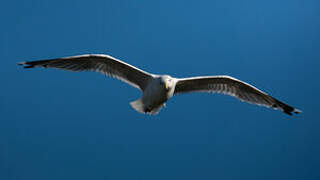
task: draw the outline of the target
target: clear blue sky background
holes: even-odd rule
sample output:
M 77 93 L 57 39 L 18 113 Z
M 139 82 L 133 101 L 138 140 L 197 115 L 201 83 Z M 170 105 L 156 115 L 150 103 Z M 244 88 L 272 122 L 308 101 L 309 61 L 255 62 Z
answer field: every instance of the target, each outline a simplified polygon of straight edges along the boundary
M 5 0 L 0 3 L 0 57 L 1 61 L 0 80 L 0 180 L 113 179 L 220 179 L 320 179 L 320 120 L 316 113 L 319 109 L 320 28 L 320 0 L 279 0 L 259 1 L 253 0 L 187 1 L 165 0 L 160 1 L 84 0 L 71 1 L 27 0 Z M 213 94 L 189 94 L 177 96 L 170 100 L 158 116 L 150 116 L 137 113 L 127 103 L 140 97 L 140 92 L 126 84 L 96 73 L 77 73 L 47 69 L 25 70 L 15 64 L 20 61 L 76 55 L 87 53 L 106 53 L 153 73 L 166 74 L 179 77 L 224 74 L 249 82 L 281 100 L 303 110 L 302 114 L 291 117 L 274 110 L 243 103 L 231 97 Z

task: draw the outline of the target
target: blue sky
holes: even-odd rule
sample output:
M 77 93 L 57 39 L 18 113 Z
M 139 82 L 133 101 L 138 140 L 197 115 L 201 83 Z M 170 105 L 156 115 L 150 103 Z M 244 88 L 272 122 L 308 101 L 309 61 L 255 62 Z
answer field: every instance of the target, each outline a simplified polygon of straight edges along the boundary
M 320 155 L 320 122 L 317 115 L 320 85 L 316 78 L 320 77 L 320 1 L 314 0 L 252 1 L 223 0 L 217 1 L 129 1 L 103 0 L 54 1 L 42 0 L 22 1 L 1 1 L 0 12 L 1 25 L 0 32 L 0 57 L 2 64 L 0 72 L 0 179 L 7 180 L 32 179 L 61 179 L 226 179 L 319 179 Z M 140 92 L 125 83 L 94 73 L 77 73 L 47 69 L 25 70 L 15 64 L 22 61 L 77 55 L 87 53 L 107 53 L 149 72 L 180 77 L 223 74 L 230 75 L 250 83 L 283 101 L 303 110 L 302 114 L 291 117 L 274 110 L 243 103 L 231 97 L 213 94 L 189 94 L 177 96 L 170 100 L 157 117 L 136 113 L 128 103 L 140 97 Z

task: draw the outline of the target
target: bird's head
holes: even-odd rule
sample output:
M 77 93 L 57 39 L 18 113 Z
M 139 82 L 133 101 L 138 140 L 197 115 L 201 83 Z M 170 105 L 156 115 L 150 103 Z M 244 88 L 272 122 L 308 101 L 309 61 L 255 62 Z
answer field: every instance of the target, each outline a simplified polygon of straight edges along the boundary
M 172 76 L 167 75 L 163 75 L 159 77 L 160 86 L 161 84 L 164 88 L 164 89 L 168 91 L 174 88 L 175 84 L 174 78 L 170 77 Z

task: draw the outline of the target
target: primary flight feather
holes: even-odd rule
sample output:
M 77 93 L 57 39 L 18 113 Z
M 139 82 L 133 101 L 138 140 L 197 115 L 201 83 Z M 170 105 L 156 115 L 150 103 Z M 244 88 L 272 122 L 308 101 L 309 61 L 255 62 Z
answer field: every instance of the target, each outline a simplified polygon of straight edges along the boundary
M 47 60 L 31 61 L 19 63 L 20 65 L 24 65 L 25 68 L 41 67 L 63 69 L 73 71 L 94 71 L 102 73 L 121 80 L 141 90 L 143 94 L 141 98 L 135 101 L 130 103 L 133 108 L 139 112 L 151 114 L 157 114 L 162 107 L 164 106 L 166 101 L 174 95 L 183 93 L 196 92 L 204 92 L 221 93 L 233 96 L 243 101 L 280 110 L 287 114 L 292 115 L 292 113 L 300 113 L 301 111 L 280 101 L 249 84 L 229 76 L 204 76 L 185 78 L 175 78 L 168 75 L 157 75 L 146 72 L 133 66 L 108 55 L 100 54 L 91 54 L 85 55 L 67 57 Z

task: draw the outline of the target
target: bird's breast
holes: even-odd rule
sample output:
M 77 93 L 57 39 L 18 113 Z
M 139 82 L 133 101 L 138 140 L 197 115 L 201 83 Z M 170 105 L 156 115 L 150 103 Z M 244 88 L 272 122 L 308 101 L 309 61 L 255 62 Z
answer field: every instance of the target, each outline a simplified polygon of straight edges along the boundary
M 151 85 L 144 91 L 142 99 L 143 99 L 144 103 L 149 105 L 153 106 L 161 104 L 165 102 L 169 99 L 168 93 L 169 92 L 165 90 L 165 88 L 160 85 L 154 84 L 152 85 Z

